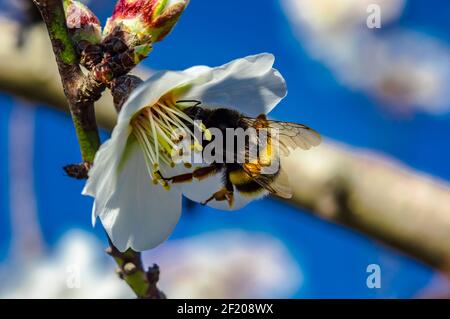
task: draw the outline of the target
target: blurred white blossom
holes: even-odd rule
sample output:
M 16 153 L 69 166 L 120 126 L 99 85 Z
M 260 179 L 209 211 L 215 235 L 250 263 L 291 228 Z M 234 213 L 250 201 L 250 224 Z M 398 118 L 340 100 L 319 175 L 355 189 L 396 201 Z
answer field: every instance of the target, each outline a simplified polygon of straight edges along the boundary
M 146 265 L 157 263 L 161 269 L 160 288 L 171 298 L 268 298 L 289 297 L 298 290 L 302 282 L 302 275 L 295 261 L 281 242 L 269 235 L 250 233 L 237 231 L 219 231 L 180 240 L 169 241 L 154 250 L 144 253 L 143 258 Z M 7 263 L 0 266 L 0 298 L 136 298 L 127 285 L 117 277 L 113 260 L 103 252 L 103 248 L 99 240 L 85 231 L 71 231 L 62 238 L 51 255 L 44 255 L 33 263 L 22 265 Z
M 365 84 L 368 90 L 384 101 L 399 107 L 413 106 L 432 113 L 440 113 L 448 110 L 450 106 L 450 96 L 447 89 L 450 78 L 450 49 L 437 40 L 424 34 L 404 31 L 402 32 L 394 32 L 372 43 L 370 48 L 371 55 L 366 56 L 369 75 Z M 362 76 L 360 82 L 364 82 Z
M 157 261 L 162 271 L 160 285 L 163 291 L 171 298 L 288 298 L 301 287 L 303 276 L 297 264 L 284 245 L 278 240 L 267 234 L 252 233 L 236 230 L 229 230 L 204 234 L 192 238 L 168 242 L 164 245 L 148 252 L 144 252 L 145 260 L 149 262 Z
M 450 77 L 450 49 L 438 40 L 424 34 L 387 26 L 401 16 L 406 0 L 345 0 L 341 1 L 327 0 L 282 0 L 286 13 L 302 42 L 313 57 L 326 65 L 334 74 L 340 83 L 353 89 L 361 91 L 374 98 L 383 105 L 398 113 L 410 113 L 416 110 L 439 114 L 447 111 L 450 107 L 450 95 L 447 88 Z M 385 30 L 381 33 L 367 27 L 366 22 L 369 15 L 366 8 L 371 4 L 380 5 L 382 26 Z
M 388 23 L 400 16 L 405 4 L 405 0 L 282 0 L 284 6 L 288 15 L 296 25 L 306 28 L 315 33 L 321 33 L 336 34 L 342 32 L 346 32 L 356 28 L 366 28 L 366 22 L 368 15 L 367 8 L 371 5 L 378 5 L 381 10 L 383 24 Z
M 64 236 L 58 244 L 53 255 L 45 256 L 34 262 L 24 265 L 15 265 L 7 264 L 2 266 L 0 271 L 2 284 L 0 288 L 0 298 L 42 298 L 46 299 L 57 298 L 119 298 L 134 297 L 132 292 L 125 283 L 120 280 L 116 274 L 113 260 L 103 253 L 103 247 L 95 237 L 84 232 L 78 231 L 71 231 Z M 75 283 L 80 285 L 71 285 Z

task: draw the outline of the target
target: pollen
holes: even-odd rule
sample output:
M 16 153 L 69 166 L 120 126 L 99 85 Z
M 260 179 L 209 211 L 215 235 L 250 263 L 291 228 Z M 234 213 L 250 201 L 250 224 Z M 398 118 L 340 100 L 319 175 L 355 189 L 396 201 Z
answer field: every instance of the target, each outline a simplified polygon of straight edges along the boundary
M 192 149 L 197 150 L 201 148 L 201 143 L 194 134 L 192 128 L 196 127 L 204 134 L 206 130 L 205 126 L 194 121 L 174 104 L 164 100 L 160 100 L 155 104 L 144 108 L 132 119 L 131 124 L 133 130 L 133 134 L 136 138 L 143 152 L 149 174 L 152 180 L 155 184 L 159 184 L 169 190 L 169 185 L 163 178 L 160 172 L 162 166 L 170 167 L 174 167 L 175 164 L 172 158 L 181 151 L 178 143 L 190 137 Z

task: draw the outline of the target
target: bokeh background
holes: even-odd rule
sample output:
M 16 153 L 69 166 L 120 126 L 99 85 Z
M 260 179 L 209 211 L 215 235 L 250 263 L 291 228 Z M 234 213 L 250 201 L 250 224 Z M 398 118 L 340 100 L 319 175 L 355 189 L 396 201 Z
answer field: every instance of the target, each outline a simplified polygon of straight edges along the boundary
M 270 52 L 276 55 L 276 66 L 288 81 L 289 95 L 271 115 L 275 118 L 306 123 L 332 139 L 387 154 L 415 169 L 450 181 L 450 90 L 450 2 L 439 0 L 286 0 L 207 1 L 193 0 L 172 34 L 156 47 L 144 64 L 153 69 L 183 69 L 197 64 L 220 65 L 236 58 L 261 52 Z M 253 203 L 238 212 L 221 212 L 186 201 L 181 220 L 169 241 L 152 251 L 143 254 L 146 264 L 158 263 L 162 269 L 160 287 L 169 297 L 332 298 L 412 298 L 449 295 L 449 282 L 435 271 L 403 254 L 353 230 L 318 219 L 288 204 L 267 198 Z M 79 160 L 79 150 L 70 118 L 65 113 L 2 93 L 0 99 L 0 297 L 40 298 L 103 298 L 134 297 L 127 286 L 114 274 L 114 263 L 102 251 L 107 245 L 100 223 L 92 229 L 90 219 L 92 199 L 79 195 L 84 183 L 67 178 L 60 167 Z M 382 9 L 382 29 L 370 29 L 366 27 L 367 5 L 378 2 Z M 380 264 L 383 284 L 380 289 L 369 289 L 366 284 L 368 264 Z M 91 0 L 89 4 L 103 22 L 111 13 L 114 1 Z M 1 16 L 18 17 L 13 1 L 0 0 Z M 80 270 L 80 288 L 70 289 L 66 280 L 75 268 Z M 102 132 L 102 139 L 108 138 L 108 132 Z

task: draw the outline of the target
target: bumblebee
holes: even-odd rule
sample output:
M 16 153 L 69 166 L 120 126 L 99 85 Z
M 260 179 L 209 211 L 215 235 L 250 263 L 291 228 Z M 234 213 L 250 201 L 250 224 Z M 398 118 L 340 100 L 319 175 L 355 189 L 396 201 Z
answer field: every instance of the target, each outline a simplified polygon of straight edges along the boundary
M 207 129 L 214 128 L 221 131 L 224 138 L 229 138 L 225 131 L 229 128 L 235 129 L 240 128 L 244 130 L 252 128 L 257 132 L 274 130 L 278 131 L 276 148 L 274 142 L 275 138 L 269 133 L 265 142 L 247 139 L 243 149 L 237 149 L 237 144 L 233 140 L 234 149 L 231 155 L 234 159 L 231 163 L 224 158 L 231 152 L 225 148 L 216 151 L 220 152 L 221 161 L 215 161 L 204 166 L 192 170 L 192 172 L 171 177 L 164 177 L 160 174 L 162 179 L 168 183 L 180 183 L 189 182 L 194 179 L 201 181 L 213 175 L 220 174 L 222 183 L 217 191 L 212 190 L 212 194 L 201 203 L 205 205 L 212 201 L 228 201 L 229 209 L 233 207 L 235 191 L 246 197 L 258 197 L 262 194 L 269 193 L 285 199 L 291 198 L 293 193 L 288 181 L 287 175 L 280 164 L 268 173 L 263 173 L 265 168 L 275 162 L 280 163 L 281 158 L 288 156 L 292 150 L 299 148 L 306 150 L 321 143 L 321 137 L 317 132 L 302 124 L 270 120 L 263 114 L 255 118 L 250 118 L 234 110 L 222 108 L 208 109 L 201 107 L 201 101 L 177 101 L 181 102 L 196 102 L 193 106 L 187 107 L 184 111 L 192 120 L 201 122 Z M 255 159 L 241 163 L 237 160 L 240 155 L 247 159 L 249 151 L 254 144 L 259 144 L 258 153 Z M 203 151 L 212 140 L 202 139 Z M 222 145 L 227 145 L 229 141 L 225 141 Z

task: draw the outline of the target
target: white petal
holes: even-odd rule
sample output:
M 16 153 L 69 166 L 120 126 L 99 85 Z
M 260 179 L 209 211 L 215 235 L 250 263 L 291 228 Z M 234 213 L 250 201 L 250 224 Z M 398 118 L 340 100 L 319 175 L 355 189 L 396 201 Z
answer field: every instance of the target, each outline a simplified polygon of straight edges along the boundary
M 223 186 L 223 180 L 222 175 L 223 174 L 219 173 L 202 180 L 195 180 L 191 183 L 183 184 L 183 195 L 192 200 L 199 203 L 202 203 L 217 191 L 219 191 Z M 214 200 L 210 201 L 207 205 L 213 208 L 223 210 L 238 210 L 242 208 L 251 202 L 259 198 L 263 198 L 268 193 L 265 191 L 255 196 L 250 197 L 241 195 L 236 189 L 234 192 L 234 202 L 231 208 L 227 201 L 218 201 Z
M 94 165 L 89 172 L 89 177 L 82 192 L 83 195 L 88 195 L 96 197 L 96 203 L 93 207 L 92 216 L 93 224 L 97 216 L 98 209 L 104 206 L 107 200 L 111 197 L 115 190 L 115 186 L 117 183 L 117 174 L 119 167 L 120 161 L 124 152 L 131 129 L 128 125 L 118 124 L 114 129 L 111 137 L 109 140 L 102 144 L 95 157 L 94 161 Z
M 225 65 L 215 68 L 211 68 L 203 66 L 191 68 L 184 72 L 196 78 L 195 83 L 189 91 L 184 95 L 183 99 L 190 100 L 200 100 L 204 106 L 215 108 L 222 107 L 235 109 L 249 116 L 255 117 L 261 114 L 267 114 L 286 96 L 287 92 L 285 80 L 277 70 L 272 68 L 274 61 L 274 56 L 270 54 L 265 53 L 235 60 Z
M 285 80 L 277 70 L 272 68 L 275 56 L 265 53 L 235 60 L 225 65 L 215 68 L 204 66 L 196 66 L 183 71 L 166 71 L 155 73 L 132 93 L 120 112 L 118 121 L 128 123 L 131 117 L 142 108 L 154 104 L 164 95 L 181 86 L 191 85 L 191 89 L 179 96 L 176 100 L 198 100 L 202 102 L 204 107 L 216 108 L 221 107 L 234 109 L 254 117 L 263 113 L 267 114 L 286 96 L 287 92 Z
M 94 201 L 92 209 L 91 218 L 91 222 L 93 227 L 95 227 L 97 218 L 98 217 L 97 214 L 96 204 L 95 201 Z
M 144 107 L 155 104 L 160 98 L 174 89 L 189 83 L 195 79 L 196 74 L 192 73 L 172 71 L 162 71 L 154 74 L 147 80 L 141 84 L 133 92 L 130 96 L 119 114 L 118 121 L 119 123 L 123 122 L 128 123 L 132 116 Z
M 168 238 L 177 224 L 181 214 L 181 193 L 178 189 L 173 187 L 169 192 L 159 185 L 154 185 L 146 170 L 145 162 L 142 152 L 136 143 L 134 143 L 119 174 L 114 192 L 103 207 L 97 207 L 103 225 L 114 245 L 121 251 L 131 248 L 138 252 L 156 247 Z
M 111 139 L 103 144 L 95 157 L 94 164 L 89 173 L 89 178 L 83 191 L 83 195 L 89 195 L 95 198 L 92 215 L 93 224 L 98 215 L 101 219 L 104 227 L 114 244 L 119 250 L 123 251 L 129 248 L 139 251 L 153 248 L 162 242 L 169 236 L 176 224 L 181 213 L 181 191 L 174 188 L 170 192 L 165 190 L 159 185 L 154 186 L 148 173 L 142 152 L 137 143 L 126 144 L 130 133 L 130 126 L 119 123 L 114 130 Z

